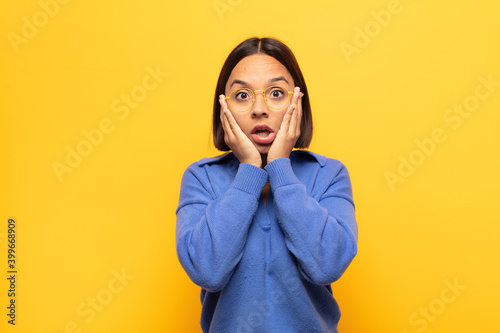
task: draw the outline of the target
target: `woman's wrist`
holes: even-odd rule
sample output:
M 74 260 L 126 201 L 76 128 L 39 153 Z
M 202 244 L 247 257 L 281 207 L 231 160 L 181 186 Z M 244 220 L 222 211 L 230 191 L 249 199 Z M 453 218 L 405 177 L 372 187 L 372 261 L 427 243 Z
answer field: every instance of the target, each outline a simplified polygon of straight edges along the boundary
M 240 163 L 243 163 L 252 165 L 256 167 L 261 168 L 262 166 L 262 160 L 259 159 L 259 161 L 252 160 L 246 161 L 240 161 Z

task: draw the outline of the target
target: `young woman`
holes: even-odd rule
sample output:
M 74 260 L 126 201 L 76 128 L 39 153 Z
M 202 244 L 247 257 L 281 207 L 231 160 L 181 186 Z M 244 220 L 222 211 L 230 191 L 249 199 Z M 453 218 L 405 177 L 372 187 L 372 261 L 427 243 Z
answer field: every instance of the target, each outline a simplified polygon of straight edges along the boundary
M 274 38 L 251 38 L 244 41 L 231 52 L 223 65 L 217 84 L 213 110 L 213 136 L 215 146 L 222 151 L 231 151 L 220 156 L 203 159 L 190 165 L 183 175 L 177 215 L 176 239 L 178 256 L 181 264 L 193 282 L 201 287 L 201 326 L 204 332 L 280 332 L 337 332 L 340 310 L 332 295 L 331 283 L 339 279 L 357 253 L 358 234 L 350 180 L 347 170 L 341 162 L 304 150 L 293 150 L 293 148 L 307 148 L 312 138 L 312 116 L 306 84 L 294 55 L 286 45 Z

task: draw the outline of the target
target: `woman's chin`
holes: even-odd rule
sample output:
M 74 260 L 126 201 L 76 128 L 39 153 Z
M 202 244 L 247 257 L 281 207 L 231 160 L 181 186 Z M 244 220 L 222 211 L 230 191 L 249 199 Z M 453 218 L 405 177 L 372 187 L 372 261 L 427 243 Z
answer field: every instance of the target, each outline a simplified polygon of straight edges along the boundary
M 267 155 L 270 149 L 271 145 L 271 144 L 264 145 L 262 144 L 254 144 L 257 149 L 261 155 Z

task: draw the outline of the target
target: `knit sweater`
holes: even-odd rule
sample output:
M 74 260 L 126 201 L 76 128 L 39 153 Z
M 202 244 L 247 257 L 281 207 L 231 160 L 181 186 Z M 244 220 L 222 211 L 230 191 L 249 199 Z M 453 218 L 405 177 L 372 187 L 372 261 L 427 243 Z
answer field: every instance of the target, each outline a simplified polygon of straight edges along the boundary
M 200 287 L 202 304 L 201 325 L 203 332 L 227 333 L 252 332 L 277 332 L 282 333 L 305 332 L 336 332 L 341 311 L 332 295 L 331 283 L 340 278 L 357 253 L 358 232 L 349 174 L 341 162 L 308 151 L 299 150 L 291 152 L 290 158 L 279 158 L 267 164 L 264 169 L 245 163 L 240 164 L 232 152 L 217 157 L 205 158 L 190 165 L 184 173 L 181 184 L 180 198 L 177 210 L 176 242 L 179 261 L 192 281 Z M 268 180 L 271 184 L 266 206 L 261 197 L 261 193 Z

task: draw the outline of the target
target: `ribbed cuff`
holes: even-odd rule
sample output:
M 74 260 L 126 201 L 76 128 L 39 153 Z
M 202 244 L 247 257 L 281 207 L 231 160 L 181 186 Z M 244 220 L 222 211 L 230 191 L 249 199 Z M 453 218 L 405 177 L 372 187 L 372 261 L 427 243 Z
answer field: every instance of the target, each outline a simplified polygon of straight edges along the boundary
M 238 170 L 232 185 L 233 187 L 241 190 L 248 193 L 253 194 L 258 198 L 260 196 L 263 189 L 268 180 L 268 176 L 267 172 L 262 169 L 250 164 L 245 163 L 241 163 L 238 168 Z
M 300 183 L 293 170 L 291 166 L 291 162 L 289 158 L 280 158 L 275 160 L 274 160 L 266 165 L 265 168 L 269 176 L 270 185 L 273 190 L 281 186 L 295 184 Z

